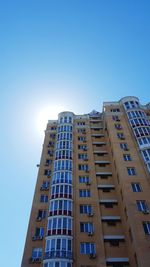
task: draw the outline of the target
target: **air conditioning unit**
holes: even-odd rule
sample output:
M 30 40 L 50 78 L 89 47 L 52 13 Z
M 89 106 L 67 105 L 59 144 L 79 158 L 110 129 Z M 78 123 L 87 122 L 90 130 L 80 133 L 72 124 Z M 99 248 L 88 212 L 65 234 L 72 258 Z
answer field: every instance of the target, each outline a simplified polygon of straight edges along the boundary
M 90 217 L 93 217 L 95 215 L 91 212 L 87 214 L 89 218 Z
M 144 215 L 145 214 L 149 214 L 149 210 L 146 209 L 142 211 Z
M 41 217 L 37 217 L 37 221 L 41 221 L 43 219 Z
M 87 169 L 84 171 L 87 173 L 89 173 L 89 170 Z
M 84 183 L 87 185 L 91 185 L 91 183 L 92 182 L 88 181 Z
M 92 232 L 88 232 L 88 236 L 93 236 L 93 232 L 91 231 Z
M 44 190 L 45 188 L 45 190 L 49 190 L 49 186 L 45 186 Z
M 89 256 L 90 259 L 95 259 L 96 258 L 96 254 L 94 253 L 90 253 Z
M 35 262 L 41 262 L 41 258 L 37 258 L 36 257 Z
M 37 238 L 38 237 L 34 236 L 32 238 L 33 241 L 37 240 Z

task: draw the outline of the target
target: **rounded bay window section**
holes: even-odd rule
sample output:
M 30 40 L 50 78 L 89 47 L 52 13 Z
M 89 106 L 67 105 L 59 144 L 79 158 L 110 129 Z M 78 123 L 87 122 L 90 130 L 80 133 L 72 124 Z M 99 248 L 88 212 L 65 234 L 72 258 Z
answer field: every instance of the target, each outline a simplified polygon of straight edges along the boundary
M 65 216 L 61 216 L 60 218 L 60 216 L 56 217 L 57 216 L 51 216 L 50 218 L 49 216 L 48 223 L 48 236 L 53 235 L 64 235 L 71 236 L 72 234 L 72 217 Z
M 128 118 L 129 122 L 134 134 L 139 147 L 141 151 L 142 156 L 146 165 L 147 165 L 148 170 L 150 173 L 150 126 L 149 121 L 147 117 L 143 107 L 140 105 L 139 100 L 138 98 L 134 97 L 124 97 L 126 98 L 122 98 L 121 101 L 122 102 Z
M 59 235 L 55 236 L 57 237 L 53 237 L 50 239 L 47 238 L 46 241 L 45 256 L 45 260 L 52 260 L 52 262 L 57 259 L 57 260 L 62 259 L 67 261 L 64 262 L 68 263 L 70 259 L 71 261 L 72 259 L 72 238 Z
M 53 168 L 51 187 L 50 201 L 49 206 L 49 212 L 47 228 L 46 246 L 45 248 L 44 267 L 72 267 L 72 243 L 73 235 L 72 231 L 73 227 L 73 222 L 72 218 L 73 214 L 73 190 L 72 186 L 73 174 L 73 163 L 72 159 L 73 155 L 72 146 L 73 133 L 72 135 L 73 127 L 73 118 L 74 114 L 70 112 L 61 112 L 58 117 L 58 124 L 56 140 L 55 151 L 55 158 Z
M 61 198 L 65 198 L 72 199 L 72 185 L 70 185 L 62 183 L 63 184 L 60 184 L 52 185 L 51 190 L 51 199 Z

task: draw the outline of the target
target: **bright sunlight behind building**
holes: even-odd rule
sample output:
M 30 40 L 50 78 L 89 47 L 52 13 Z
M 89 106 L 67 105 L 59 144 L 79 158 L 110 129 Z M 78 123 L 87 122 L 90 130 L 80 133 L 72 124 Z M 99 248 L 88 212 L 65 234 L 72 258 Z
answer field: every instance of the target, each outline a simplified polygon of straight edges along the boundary
M 42 130 L 41 132 L 42 129 L 44 132 L 45 126 L 47 123 L 49 119 L 57 119 L 58 113 L 62 111 L 63 109 L 64 111 L 64 107 L 60 105 L 57 105 L 53 104 L 55 105 L 45 106 L 47 107 L 42 107 L 38 114 L 37 115 L 37 119 L 36 123 L 38 130 L 41 134 Z

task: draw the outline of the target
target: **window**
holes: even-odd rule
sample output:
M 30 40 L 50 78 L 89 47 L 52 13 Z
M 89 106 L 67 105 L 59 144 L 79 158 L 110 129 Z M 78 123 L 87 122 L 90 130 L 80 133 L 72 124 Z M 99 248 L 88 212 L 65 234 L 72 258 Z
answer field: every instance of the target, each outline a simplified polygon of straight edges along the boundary
M 52 160 L 50 159 L 46 159 L 45 166 L 49 166 L 52 162 Z
M 58 160 L 54 162 L 54 171 L 65 170 L 70 170 L 71 172 L 72 168 L 72 161 L 70 160 Z
M 95 254 L 96 252 L 96 250 L 95 243 L 85 242 L 87 243 L 80 243 L 80 253 L 83 254 Z
M 61 237 L 63 238 L 57 237 L 59 238 L 54 237 L 56 238 L 48 239 L 46 241 L 46 256 L 48 253 L 48 256 L 50 251 L 51 253 L 51 258 L 72 258 L 72 240 L 66 237 L 66 238 Z
M 147 120 L 144 118 L 138 118 L 140 119 L 135 118 L 135 119 L 130 120 L 130 123 L 133 128 L 134 128 L 138 126 L 148 126 L 149 124 L 148 120 Z
M 48 202 L 48 196 L 46 195 L 41 195 L 40 198 L 40 202 L 43 202 L 44 203 Z
M 138 211 L 148 211 L 148 208 L 145 200 L 137 200 L 136 203 L 137 203 L 137 207 Z
M 136 101 L 127 101 L 129 102 L 125 102 L 124 105 L 126 110 L 134 108 L 138 108 L 139 107 L 139 103 Z
M 78 141 L 86 141 L 86 138 L 83 136 L 78 136 Z
M 125 154 L 123 155 L 124 161 L 131 161 L 131 155 L 129 154 Z
M 58 132 L 72 132 L 72 126 L 68 125 L 62 125 L 58 127 Z
M 80 232 L 91 233 L 93 232 L 93 223 L 89 222 L 80 222 Z
M 122 128 L 121 124 L 115 124 L 115 128 L 118 130 L 121 130 Z
M 72 140 L 72 133 L 66 132 L 61 132 L 63 133 L 59 133 L 57 136 L 57 140 Z
M 60 117 L 59 122 L 62 123 L 72 123 L 72 117 L 64 116 L 66 117 Z
M 84 164 L 80 165 L 82 164 L 78 165 L 78 169 L 82 171 L 88 171 L 88 165 L 85 164 L 83 165 Z
M 129 102 L 125 102 L 124 105 L 126 109 L 129 109 L 130 107 Z
M 130 167 L 128 168 L 127 169 L 128 175 L 132 176 L 130 175 L 136 175 L 136 171 L 134 167 Z
M 91 197 L 91 195 L 90 190 L 85 189 L 81 189 L 80 191 L 79 189 L 79 196 L 82 197 Z
M 42 227 L 38 227 L 40 228 L 36 228 L 35 231 L 35 237 L 44 237 L 44 228 Z
M 123 150 L 127 151 L 128 149 L 128 147 L 126 143 L 120 143 L 120 148 Z
M 146 235 L 150 235 L 150 222 L 143 222 L 143 225 L 144 231 Z
M 112 112 L 120 112 L 120 109 L 116 108 L 109 110 Z
M 113 118 L 112 119 L 115 121 L 120 121 L 119 116 L 115 115 L 111 117 Z
M 146 149 L 148 150 L 143 150 L 142 153 L 143 157 L 146 162 L 150 161 L 150 149 Z
M 87 150 L 87 146 L 85 145 L 78 145 L 78 149 L 81 150 L 87 151 L 85 150 Z
M 59 185 L 60 184 L 56 185 L 53 185 L 51 189 L 51 199 L 58 198 L 72 198 L 72 186 L 70 185 L 63 184 Z
M 150 131 L 149 127 L 139 127 L 135 129 L 134 128 L 134 133 L 137 138 L 139 137 L 148 136 L 150 135 Z
M 52 184 L 63 183 L 73 184 L 72 183 L 72 173 L 70 172 L 63 171 L 59 172 L 55 172 L 53 175 L 52 180 Z
M 48 150 L 47 153 L 49 156 L 53 156 L 53 150 Z
M 59 260 L 60 261 L 55 261 L 51 262 L 53 261 L 45 263 L 44 263 L 43 267 L 71 267 L 72 265 L 72 263 Z
M 86 184 L 90 183 L 90 180 L 88 176 L 79 176 L 79 183 L 88 183 Z
M 43 257 L 42 256 L 42 248 L 33 248 L 32 253 L 32 258 L 35 259 Z
M 82 122 L 77 122 L 77 125 L 81 126 L 85 125 L 85 122 L 81 121 Z
M 48 147 L 54 147 L 54 142 L 50 141 L 49 140 Z
M 85 134 L 86 132 L 86 130 L 82 128 L 78 128 L 77 131 L 78 133 L 82 133 Z
M 82 160 L 87 159 L 87 154 L 78 154 L 78 159 L 84 159 Z
M 141 186 L 139 183 L 133 183 L 131 184 L 133 192 L 141 192 L 142 191 Z
M 48 225 L 48 235 L 71 235 L 72 227 L 72 220 L 71 218 L 63 217 L 56 217 L 56 216 L 53 218 L 49 218 Z
M 125 137 L 123 133 L 117 133 L 117 136 L 118 138 L 123 140 L 124 138 L 125 140 Z
M 51 174 L 51 170 L 45 170 L 44 173 L 44 175 L 50 176 Z
M 40 210 L 38 211 L 37 220 L 39 220 L 39 221 L 45 218 L 46 216 L 46 210 Z
M 66 215 L 71 216 L 72 214 L 72 202 L 71 200 L 67 200 L 63 199 L 61 200 L 52 200 L 50 201 L 50 205 L 49 210 L 50 216 L 57 215 Z
M 41 190 L 45 190 L 49 189 L 49 181 L 43 181 L 43 183 L 40 189 Z
M 141 137 L 143 138 L 138 138 L 138 140 L 137 140 L 140 146 L 141 146 L 145 145 L 143 146 L 148 145 L 150 144 L 150 137 Z
M 72 143 L 73 142 L 69 141 L 63 140 L 65 141 L 58 141 L 56 144 L 56 149 L 70 149 L 71 151 L 72 147 Z
M 80 214 L 92 214 L 92 209 L 91 205 L 80 205 Z
M 57 134 L 52 134 L 54 133 L 50 134 L 50 138 L 55 139 L 56 135 Z
M 67 150 L 63 149 L 64 150 L 56 150 L 55 155 L 55 159 L 72 159 L 72 151 L 68 149 Z

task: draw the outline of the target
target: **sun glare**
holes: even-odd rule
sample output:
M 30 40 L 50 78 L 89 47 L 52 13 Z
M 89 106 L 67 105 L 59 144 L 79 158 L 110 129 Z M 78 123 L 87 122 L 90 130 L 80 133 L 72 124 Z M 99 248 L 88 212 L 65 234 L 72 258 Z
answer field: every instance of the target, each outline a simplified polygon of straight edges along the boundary
M 38 115 L 37 116 L 37 127 L 40 132 L 43 132 L 46 128 L 46 127 L 48 120 L 53 120 L 54 118 L 54 120 L 58 118 L 58 113 L 62 112 L 63 110 L 64 112 L 64 107 L 57 105 L 51 105 L 46 107 L 45 107 L 40 110 Z

